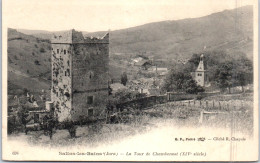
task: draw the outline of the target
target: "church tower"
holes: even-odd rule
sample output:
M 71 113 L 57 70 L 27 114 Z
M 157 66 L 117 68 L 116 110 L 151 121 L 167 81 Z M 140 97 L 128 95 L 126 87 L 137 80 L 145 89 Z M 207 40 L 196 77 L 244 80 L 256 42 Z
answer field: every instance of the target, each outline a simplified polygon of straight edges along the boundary
M 203 53 L 200 57 L 200 61 L 198 67 L 195 72 L 195 80 L 197 83 L 199 85 L 203 87 L 205 86 L 207 79 L 207 74 L 204 68 L 204 63 L 203 59 L 204 59 Z

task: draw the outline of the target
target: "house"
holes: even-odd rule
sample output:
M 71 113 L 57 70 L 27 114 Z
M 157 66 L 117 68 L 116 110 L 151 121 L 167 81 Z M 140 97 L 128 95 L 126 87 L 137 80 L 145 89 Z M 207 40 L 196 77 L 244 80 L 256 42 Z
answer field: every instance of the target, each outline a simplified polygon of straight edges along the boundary
M 132 63 L 134 66 L 134 64 L 139 62 L 145 59 L 141 57 L 137 57 L 137 58 L 132 59 Z
M 110 88 L 112 89 L 112 94 L 118 92 L 119 90 L 123 90 L 127 89 L 127 87 L 120 83 L 112 83 L 114 84 L 110 84 Z
M 143 60 L 141 61 L 140 61 L 134 64 L 136 66 L 140 68 L 138 69 L 145 70 L 146 70 L 152 66 L 151 62 L 148 60 Z
M 156 88 L 149 88 L 151 89 L 147 88 L 140 88 L 139 91 L 139 93 L 143 93 L 148 95 L 146 96 L 159 96 L 160 94 L 160 90 Z
M 148 69 L 148 70 L 155 73 L 160 76 L 165 76 L 167 74 L 168 70 L 168 68 L 162 67 L 153 66 Z

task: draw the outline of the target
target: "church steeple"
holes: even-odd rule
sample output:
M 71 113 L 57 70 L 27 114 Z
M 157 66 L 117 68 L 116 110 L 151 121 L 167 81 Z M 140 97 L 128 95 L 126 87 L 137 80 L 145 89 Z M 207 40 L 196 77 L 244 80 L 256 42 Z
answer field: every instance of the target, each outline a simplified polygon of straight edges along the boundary
M 196 71 L 204 71 L 204 65 L 203 58 L 204 60 L 204 56 L 203 53 L 200 57 L 200 61 L 198 67 Z
M 207 77 L 206 72 L 204 68 L 204 57 L 203 53 L 200 57 L 200 61 L 198 66 L 195 72 L 195 79 L 198 85 L 202 86 L 204 87 L 205 85 L 205 81 L 206 83 Z

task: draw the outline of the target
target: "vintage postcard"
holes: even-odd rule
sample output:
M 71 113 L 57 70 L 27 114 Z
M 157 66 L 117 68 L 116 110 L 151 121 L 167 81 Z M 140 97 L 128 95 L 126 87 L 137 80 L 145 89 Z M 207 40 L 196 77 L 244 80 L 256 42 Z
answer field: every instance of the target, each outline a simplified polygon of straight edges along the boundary
M 31 161 L 254 161 L 258 159 L 258 0 L 161 0 L 108 0 L 65 0 L 61 1 L 45 0 L 3 0 L 2 55 L 2 160 Z

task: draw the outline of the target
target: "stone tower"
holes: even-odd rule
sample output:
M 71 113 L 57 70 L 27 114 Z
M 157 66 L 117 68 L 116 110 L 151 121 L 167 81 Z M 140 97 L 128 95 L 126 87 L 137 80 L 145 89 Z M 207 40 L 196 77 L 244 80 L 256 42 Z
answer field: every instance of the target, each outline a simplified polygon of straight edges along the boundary
M 199 85 L 203 87 L 205 86 L 207 79 L 207 74 L 204 68 L 204 64 L 203 57 L 204 59 L 203 53 L 200 57 L 200 61 L 198 67 L 195 72 L 195 80 L 197 83 Z
M 70 120 L 77 121 L 84 117 L 93 117 L 98 115 L 105 107 L 108 94 L 108 87 L 109 43 L 109 34 L 107 34 L 101 38 L 84 38 L 82 33 L 74 30 L 70 30 L 62 34 L 56 35 L 51 39 L 52 51 L 52 82 L 51 97 L 53 105 L 53 110 L 59 121 Z

